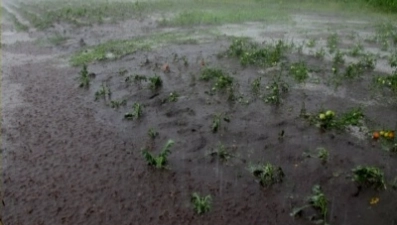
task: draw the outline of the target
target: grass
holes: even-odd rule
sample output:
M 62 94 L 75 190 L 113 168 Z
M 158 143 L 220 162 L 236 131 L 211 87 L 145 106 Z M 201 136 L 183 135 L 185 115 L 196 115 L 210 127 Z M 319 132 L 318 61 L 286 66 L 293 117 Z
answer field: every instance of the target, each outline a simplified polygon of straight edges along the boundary
M 272 164 L 268 163 L 262 165 L 261 164 L 257 165 L 250 165 L 249 169 L 252 174 L 258 179 L 261 186 L 265 187 L 269 187 L 273 185 L 273 184 L 280 183 L 282 182 L 284 177 L 284 173 L 281 167 L 277 167 Z
M 191 199 L 195 212 L 200 215 L 201 214 L 203 214 L 209 212 L 211 208 L 211 205 L 212 199 L 210 195 L 204 196 L 206 197 L 202 197 L 197 193 L 193 193 Z
M 167 44 L 190 44 L 193 36 L 188 33 L 176 32 L 169 32 L 167 33 L 163 33 L 153 34 L 149 36 L 142 36 L 131 39 L 123 40 L 112 40 L 95 46 L 91 46 L 87 47 L 83 50 L 76 53 L 70 58 L 70 62 L 72 66 L 79 66 L 99 61 L 106 61 L 119 59 L 127 55 L 133 54 L 138 51 L 146 51 L 155 48 L 160 47 Z
M 169 139 L 159 154 L 160 155 L 155 156 L 148 151 L 148 148 L 146 148 L 142 150 L 142 154 L 144 158 L 149 166 L 152 166 L 158 169 L 165 169 L 168 162 L 168 158 L 169 154 L 171 154 L 170 148 L 174 145 L 174 141 Z
M 386 184 L 385 184 L 383 171 L 380 168 L 372 166 L 358 166 L 352 170 L 353 176 L 353 181 L 362 186 L 373 188 L 377 190 L 386 189 Z

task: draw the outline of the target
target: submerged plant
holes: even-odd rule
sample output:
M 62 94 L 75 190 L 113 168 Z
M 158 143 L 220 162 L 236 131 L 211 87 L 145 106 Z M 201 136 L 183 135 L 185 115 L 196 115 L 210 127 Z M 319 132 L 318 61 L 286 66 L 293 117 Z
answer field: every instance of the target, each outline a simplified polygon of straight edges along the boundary
M 277 183 L 281 183 L 284 177 L 284 173 L 281 167 L 277 167 L 269 163 L 261 165 L 251 165 L 249 169 L 252 174 L 257 178 L 259 179 L 259 182 L 261 186 L 265 187 L 269 187 Z
M 353 181 L 360 185 L 373 188 L 377 190 L 384 189 L 386 189 L 386 185 L 384 179 L 384 175 L 381 169 L 373 166 L 358 166 L 352 170 L 353 174 Z
M 174 144 L 174 141 L 172 140 L 168 140 L 166 144 L 161 151 L 158 156 L 155 156 L 150 153 L 147 148 L 146 148 L 142 150 L 142 154 L 148 165 L 152 166 L 158 169 L 164 169 L 166 166 L 168 162 L 168 157 L 171 152 L 170 149 Z
M 142 116 L 143 112 L 143 106 L 139 103 L 134 103 L 133 108 L 132 106 L 133 110 L 134 111 L 125 114 L 124 117 L 124 118 L 129 120 L 138 119 Z
M 197 193 L 193 193 L 191 199 L 191 201 L 197 214 L 202 214 L 210 211 L 212 199 L 210 195 L 204 196 L 206 197 L 202 197 Z

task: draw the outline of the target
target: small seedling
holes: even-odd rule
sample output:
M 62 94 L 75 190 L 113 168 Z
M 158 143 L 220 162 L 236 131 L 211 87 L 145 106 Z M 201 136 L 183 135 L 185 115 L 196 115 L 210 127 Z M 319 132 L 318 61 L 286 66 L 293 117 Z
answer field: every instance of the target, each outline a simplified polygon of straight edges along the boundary
M 139 75 L 137 74 L 133 76 L 132 75 L 125 78 L 125 82 L 128 83 L 132 82 L 132 81 L 136 84 L 141 84 L 143 80 L 144 81 L 146 82 L 147 81 L 147 77 L 143 75 Z
M 283 94 L 287 93 L 289 89 L 288 85 L 284 82 L 280 80 L 274 80 L 272 84 L 270 86 L 266 86 L 266 90 L 270 90 L 270 94 L 267 95 L 266 94 L 264 99 L 265 103 L 268 103 L 276 105 L 280 105 L 282 102 L 282 94 Z
M 102 83 L 100 88 L 99 90 L 95 92 L 95 101 L 99 100 L 99 98 L 103 97 L 106 101 L 106 97 L 107 95 L 109 99 L 111 97 L 111 93 L 110 89 L 106 84 Z
M 249 169 L 252 174 L 257 178 L 259 179 L 259 182 L 261 186 L 265 187 L 269 187 L 273 185 L 273 184 L 280 183 L 282 182 L 284 177 L 284 173 L 281 167 L 277 167 L 269 163 L 262 165 L 251 165 Z
M 206 68 L 202 71 L 200 78 L 201 80 L 205 81 L 209 81 L 214 80 L 214 82 L 211 92 L 214 92 L 218 90 L 223 90 L 232 86 L 233 82 L 233 78 L 229 75 L 220 69 Z
M 296 81 L 300 83 L 305 81 L 309 76 L 308 74 L 308 70 L 306 65 L 305 62 L 301 61 L 302 62 L 294 63 L 290 66 L 289 74 L 296 80 Z
M 313 38 L 309 40 L 307 44 L 307 47 L 310 48 L 314 48 L 316 45 L 316 39 Z
M 315 53 L 315 57 L 322 60 L 323 58 L 324 60 L 325 55 L 325 51 L 323 47 L 322 47 Z
M 149 84 L 150 89 L 155 90 L 157 90 L 162 87 L 163 82 L 160 76 L 156 75 L 154 76 L 149 78 L 150 86 Z
M 111 100 L 110 102 L 111 108 L 118 109 L 122 106 L 124 106 L 128 103 L 127 102 L 124 98 L 124 100 Z
M 125 114 L 124 117 L 125 119 L 129 120 L 138 119 L 142 116 L 143 112 L 143 106 L 139 103 L 134 103 L 133 107 L 133 111 Z
M 168 102 L 176 102 L 178 100 L 179 94 L 176 92 L 171 92 L 167 99 Z
M 174 141 L 172 140 L 168 140 L 168 141 L 158 156 L 153 156 L 148 150 L 148 148 L 146 148 L 142 150 L 142 154 L 144 158 L 149 166 L 152 166 L 158 169 L 162 169 L 166 168 L 167 162 L 168 164 L 168 160 L 167 158 L 171 152 L 170 149 L 174 144 Z
M 361 55 L 363 50 L 364 50 L 364 48 L 362 44 L 357 44 L 354 46 L 353 47 L 349 53 L 349 55 L 353 57 L 357 57 Z
M 155 139 L 158 135 L 158 133 L 154 128 L 150 128 L 148 131 L 148 135 L 151 139 Z
M 386 185 L 384 179 L 384 175 L 381 169 L 373 166 L 358 166 L 352 170 L 353 174 L 353 181 L 357 183 L 358 185 L 373 188 L 377 190 L 386 189 Z
M 329 53 L 334 53 L 337 47 L 338 43 L 338 36 L 336 33 L 331 35 L 327 38 L 327 46 L 329 50 Z
M 308 204 L 298 208 L 295 208 L 291 214 L 290 215 L 294 217 L 300 215 L 303 211 L 305 208 L 312 207 L 315 209 L 320 211 L 320 214 L 322 218 L 314 222 L 317 224 L 321 224 L 321 223 L 325 225 L 327 224 L 326 220 L 328 211 L 328 202 L 326 198 L 319 185 L 315 185 L 312 189 L 312 195 L 308 197 Z
M 79 74 L 80 74 L 79 81 L 80 79 L 80 83 L 79 87 L 84 88 L 89 88 L 90 82 L 89 74 L 88 71 L 87 66 L 88 65 L 84 64 L 82 69 Z
M 303 156 L 309 157 L 316 158 L 320 159 L 323 164 L 325 164 L 328 160 L 329 154 L 328 150 L 322 147 L 318 147 L 320 148 L 317 148 L 317 153 L 315 154 L 309 152 L 305 152 L 304 151 Z
M 221 115 L 215 115 L 212 122 L 211 129 L 213 133 L 215 133 L 219 130 L 221 123 Z
M 192 196 L 191 201 L 197 214 L 202 214 L 210 211 L 212 199 L 210 195 L 208 195 L 204 197 L 199 197 L 201 196 L 197 193 L 193 193 Z

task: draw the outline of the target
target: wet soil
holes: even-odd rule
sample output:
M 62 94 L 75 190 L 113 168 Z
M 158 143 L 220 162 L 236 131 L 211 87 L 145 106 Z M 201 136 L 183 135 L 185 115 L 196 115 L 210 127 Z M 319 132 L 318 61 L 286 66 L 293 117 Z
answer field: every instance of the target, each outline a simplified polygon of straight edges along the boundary
M 63 56 L 79 49 L 77 41 L 84 37 L 92 45 L 97 38 L 111 39 L 114 32 L 121 32 L 120 28 L 107 25 L 69 31 L 71 39 L 61 47 L 41 47 L 25 37 L 45 37 L 46 32 L 14 33 L 8 21 L 3 21 L 2 31 L 9 34 L 2 37 L 2 112 L 3 198 L 5 205 L 2 214 L 4 224 L 16 225 L 95 224 L 201 224 L 309 224 L 307 218 L 315 212 L 305 211 L 302 218 L 294 218 L 289 215 L 294 207 L 303 205 L 314 184 L 321 185 L 329 201 L 329 223 L 351 225 L 396 224 L 397 191 L 383 191 L 363 190 L 356 196 L 357 188 L 349 176 L 351 169 L 358 165 L 372 165 L 381 167 L 389 180 L 396 176 L 397 156 L 381 150 L 379 145 L 361 134 L 327 132 L 323 133 L 298 117 L 303 99 L 308 111 L 318 110 L 320 106 L 338 111 L 365 104 L 364 113 L 379 124 L 394 126 L 397 120 L 396 106 L 370 99 L 366 88 L 370 78 L 340 87 L 338 91 L 321 84 L 296 85 L 291 88 L 285 103 L 278 108 L 264 103 L 250 94 L 250 82 L 262 75 L 264 84 L 271 80 L 272 72 L 253 67 L 242 67 L 236 59 L 217 57 L 230 46 L 230 41 L 221 39 L 202 44 L 173 45 L 147 52 L 139 52 L 116 61 L 90 64 L 88 70 L 96 74 L 88 90 L 78 88 L 77 75 L 81 69 L 69 66 Z M 226 94 L 207 95 L 211 85 L 198 79 L 202 69 L 201 60 L 209 67 L 221 68 L 233 76 L 244 99 L 250 99 L 250 104 L 228 103 Z M 286 175 L 283 182 L 266 189 L 260 186 L 247 168 L 250 163 L 270 162 L 281 167 Z M 155 170 L 147 166 L 141 155 L 141 148 L 151 146 L 153 152 L 158 152 L 169 138 L 175 141 L 169 160 L 169 170 Z M 164 80 L 163 87 L 155 93 L 147 88 L 147 82 L 139 85 L 125 83 L 126 76 L 136 74 L 150 76 L 157 74 Z M 193 192 L 212 196 L 213 204 L 210 212 L 201 216 L 195 215 L 189 198 Z M 116 110 L 109 107 L 109 100 L 94 101 L 94 95 L 102 83 L 110 86 L 113 100 L 126 99 L 128 104 Z M 207 155 L 220 142 L 237 156 L 225 162 Z M 330 151 L 329 162 L 324 165 L 317 159 L 303 157 L 303 151 L 324 147 Z M 136 101 L 144 105 L 143 118 L 127 122 L 123 117 Z M 230 122 L 222 121 L 219 133 L 211 133 L 212 116 L 222 112 L 230 117 Z M 143 29 L 153 29 L 152 24 L 125 22 L 132 32 L 136 26 Z M 171 92 L 178 92 L 180 96 L 177 102 L 163 102 Z M 285 38 L 284 33 L 267 31 L 262 37 Z M 160 134 L 152 141 L 147 134 L 149 128 L 155 128 Z M 311 67 L 325 62 L 308 57 Z M 381 199 L 377 205 L 368 204 L 372 196 Z M 171 72 L 164 73 L 160 67 L 167 62 Z M 278 140 L 280 130 L 286 131 L 283 141 Z M 288 56 L 293 60 L 305 57 L 297 54 Z M 128 71 L 124 76 L 117 73 L 121 68 Z M 178 58 L 186 56 L 188 65 Z M 313 72 L 312 76 L 322 76 Z

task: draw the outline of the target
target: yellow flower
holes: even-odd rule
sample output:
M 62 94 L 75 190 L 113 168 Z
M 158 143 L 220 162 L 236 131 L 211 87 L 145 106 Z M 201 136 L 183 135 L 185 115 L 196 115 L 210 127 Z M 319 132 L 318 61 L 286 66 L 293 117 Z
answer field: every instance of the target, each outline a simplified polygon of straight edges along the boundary
M 370 204 L 373 205 L 377 204 L 379 202 L 379 198 L 375 197 L 374 197 L 370 199 Z

